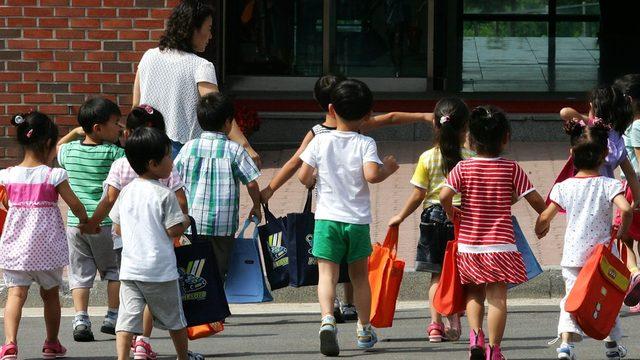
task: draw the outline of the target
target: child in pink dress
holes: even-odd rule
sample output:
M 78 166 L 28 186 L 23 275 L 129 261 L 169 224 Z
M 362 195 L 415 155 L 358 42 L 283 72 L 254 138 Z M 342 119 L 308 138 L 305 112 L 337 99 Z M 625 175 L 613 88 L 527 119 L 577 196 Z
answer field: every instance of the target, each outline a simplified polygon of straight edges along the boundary
M 440 202 L 450 219 L 454 219 L 454 211 L 460 211 L 461 217 L 458 241 L 458 267 L 462 284 L 466 285 L 467 303 L 466 309 L 470 328 L 470 360 L 504 360 L 500 347 L 506 324 L 507 308 L 507 284 L 519 284 L 527 281 L 525 266 L 515 243 L 511 212 L 513 194 L 519 199 L 524 197 L 539 214 L 545 209 L 545 202 L 531 184 L 526 174 L 516 161 L 501 158 L 500 155 L 509 141 L 510 131 L 509 123 L 504 113 L 492 106 L 481 106 L 472 111 L 469 125 L 471 146 L 478 156 L 459 162 L 448 175 L 447 183 L 440 193 Z M 489 305 L 489 344 L 486 348 L 482 328 L 485 298 Z M 453 196 L 458 193 L 462 195 L 462 204 L 460 210 L 455 209 L 452 204 Z
M 11 122 L 17 129 L 17 140 L 24 149 L 24 160 L 17 166 L 8 168 L 0 171 L 0 184 L 6 187 L 9 209 L 0 242 L 0 264 L 5 284 L 9 289 L 4 315 L 5 342 L 0 351 L 0 359 L 18 359 L 17 334 L 22 311 L 31 283 L 36 281 L 41 287 L 40 293 L 44 303 L 44 315 L 47 336 L 43 346 L 42 355 L 44 359 L 53 359 L 65 356 L 66 350 L 59 342 L 58 335 L 61 315 L 58 289 L 62 282 L 63 267 L 69 264 L 68 249 L 65 226 L 57 203 L 59 194 L 81 222 L 86 223 L 87 215 L 84 207 L 70 188 L 66 171 L 62 169 L 48 167 L 56 153 L 55 148 L 58 135 L 58 129 L 48 116 L 39 112 L 15 115 Z

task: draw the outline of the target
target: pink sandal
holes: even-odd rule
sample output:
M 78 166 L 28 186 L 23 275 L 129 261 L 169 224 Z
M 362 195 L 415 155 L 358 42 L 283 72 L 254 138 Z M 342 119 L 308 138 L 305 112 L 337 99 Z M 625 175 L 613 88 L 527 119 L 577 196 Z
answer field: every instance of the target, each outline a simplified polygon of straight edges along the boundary
M 42 359 L 51 359 L 62 358 L 66 356 L 67 349 L 63 347 L 59 341 L 52 342 L 48 341 L 45 341 L 42 352 Z
M 0 350 L 0 360 L 12 360 L 17 359 L 18 350 L 17 346 L 13 343 L 3 344 Z
M 442 342 L 444 333 L 444 325 L 441 323 L 432 323 L 428 326 L 427 331 L 427 333 L 429 341 L 429 342 L 433 343 L 437 343 Z

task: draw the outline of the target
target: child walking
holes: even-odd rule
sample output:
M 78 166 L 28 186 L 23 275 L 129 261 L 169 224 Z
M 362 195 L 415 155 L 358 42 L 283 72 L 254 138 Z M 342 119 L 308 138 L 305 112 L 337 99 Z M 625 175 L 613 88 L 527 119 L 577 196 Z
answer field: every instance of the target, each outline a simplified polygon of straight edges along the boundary
M 124 155 L 123 149 L 113 144 L 118 141 L 121 130 L 119 123 L 121 114 L 118 106 L 110 100 L 102 98 L 94 98 L 85 102 L 79 110 L 78 121 L 81 127 L 73 130 L 58 142 L 58 161 L 61 167 L 68 171 L 70 184 L 91 217 L 101 199 L 103 183 L 113 162 Z M 115 335 L 115 326 L 118 315 L 118 291 L 119 287 L 117 258 L 111 234 L 111 220 L 107 218 L 102 221 L 100 231 L 97 235 L 86 234 L 76 227 L 80 220 L 70 212 L 67 221 L 67 235 L 69 246 L 69 286 L 71 290 L 76 314 L 72 324 L 74 340 L 82 342 L 93 341 L 94 337 L 88 312 L 89 295 L 98 271 L 102 280 L 107 280 L 108 310 L 101 327 L 101 332 Z
M 458 242 L 458 268 L 462 284 L 466 285 L 467 301 L 466 311 L 470 327 L 469 357 L 474 360 L 486 359 L 497 360 L 504 359 L 500 348 L 506 324 L 507 312 L 507 284 L 519 284 L 527 281 L 525 266 L 515 244 L 511 212 L 513 194 L 519 199 L 524 197 L 537 212 L 541 213 L 545 207 L 544 201 L 532 185 L 524 171 L 517 162 L 499 157 L 509 142 L 510 126 L 505 114 L 494 106 L 479 106 L 472 111 L 469 124 L 471 145 L 477 156 L 467 160 L 460 161 L 448 175 L 446 184 L 440 193 L 440 202 L 450 219 L 454 219 L 454 212 L 460 211 L 461 217 Z M 485 337 L 482 327 L 485 309 L 484 304 L 486 298 L 488 305 L 489 344 L 485 346 Z M 460 210 L 453 207 L 453 196 L 459 193 L 462 199 Z
M 142 127 L 134 132 L 126 142 L 125 149 L 128 162 L 139 177 L 124 187 L 110 213 L 116 233 L 121 234 L 123 246 L 120 272 L 121 278 L 119 315 L 116 328 L 117 334 L 117 351 L 119 360 L 129 359 L 133 336 L 143 332 L 143 314 L 146 304 L 155 318 L 155 327 L 168 330 L 173 341 L 179 360 L 205 359 L 201 355 L 188 352 L 187 323 L 183 313 L 176 261 L 172 238 L 181 236 L 190 222 L 181 210 L 174 192 L 161 184 L 158 180 L 169 177 L 172 171 L 171 150 L 171 142 L 167 135 L 154 128 Z
M 340 83 L 332 90 L 329 111 L 337 121 L 337 130 L 314 137 L 300 157 L 304 163 L 298 174 L 300 181 L 309 188 L 316 184 L 318 193 L 312 253 L 318 259 L 319 273 L 318 295 L 322 313 L 320 333 L 320 352 L 327 356 L 337 356 L 339 352 L 336 322 L 333 312 L 336 285 L 338 280 L 340 264 L 345 260 L 349 265 L 349 275 L 354 288 L 354 300 L 358 315 L 356 346 L 365 349 L 373 347 L 377 341 L 377 337 L 369 322 L 371 298 L 368 276 L 368 258 L 372 250 L 369 229 L 371 215 L 369 191 L 367 183 L 380 183 L 399 168 L 394 158 L 388 155 L 382 163 L 377 154 L 377 148 L 374 140 L 358 133 L 361 123 L 370 116 L 373 99 L 369 88 L 362 82 L 355 80 L 347 80 Z
M 578 173 L 573 177 L 555 185 L 550 194 L 551 204 L 539 217 L 536 224 L 536 233 L 540 239 L 548 232 L 551 221 L 561 208 L 567 212 L 567 227 L 565 235 L 562 262 L 562 273 L 565 283 L 565 295 L 560 304 L 560 316 L 558 326 L 558 335 L 563 342 L 557 350 L 558 359 L 575 359 L 574 342 L 581 341 L 583 334 L 575 318 L 565 310 L 564 306 L 582 268 L 597 244 L 607 244 L 611 238 L 612 204 L 616 205 L 621 213 L 621 224 L 616 236 L 620 240 L 627 230 L 632 218 L 632 210 L 624 195 L 622 184 L 618 180 L 603 176 L 598 172 L 608 152 L 607 147 L 608 128 L 601 122 L 597 122 L 592 126 L 586 126 L 578 120 L 566 122 L 565 129 L 571 136 L 573 165 L 578 169 Z M 607 359 L 619 359 L 626 356 L 627 350 L 617 343 L 622 337 L 622 331 L 618 320 L 610 335 L 605 341 L 605 354 Z
M 36 282 L 40 287 L 40 295 L 43 301 L 46 337 L 42 350 L 43 359 L 53 359 L 66 356 L 66 349 L 61 345 L 58 337 L 61 315 L 61 309 L 58 292 L 62 279 L 63 267 L 69 263 L 68 249 L 64 223 L 57 203 L 59 194 L 82 225 L 87 222 L 87 215 L 84 207 L 69 186 L 67 171 L 63 169 L 50 167 L 54 157 L 58 131 L 56 126 L 46 114 L 35 111 L 27 114 L 15 115 L 10 122 L 17 127 L 17 140 L 24 150 L 24 160 L 18 165 L 0 171 L 0 185 L 6 187 L 9 209 L 0 241 L 0 268 L 2 268 L 4 281 L 9 290 L 4 312 L 4 327 L 5 341 L 0 351 L 0 356 L 3 360 L 18 359 L 17 335 L 22 311 L 31 283 Z
M 464 147 L 468 127 L 469 111 L 465 103 L 457 98 L 443 98 L 436 104 L 434 113 L 437 120 L 434 124 L 436 137 L 434 147 L 424 152 L 420 157 L 411 181 L 414 186 L 413 191 L 401 212 L 391 218 L 389 222 L 390 226 L 399 225 L 423 203 L 423 209 L 420 225 L 420 237 L 416 257 L 416 271 L 424 271 L 432 273 L 429 289 L 429 302 L 433 305 L 433 300 L 439 281 L 447 242 L 453 238 L 453 224 L 448 220 L 439 200 L 439 194 L 445 183 L 445 179 L 449 172 L 462 160 L 472 157 L 474 153 Z M 431 306 L 431 322 L 426 331 L 429 342 L 440 342 L 444 339 L 452 341 L 458 340 L 460 336 L 460 316 L 456 314 L 448 318 L 449 324 L 445 327 L 441 315 Z M 457 207 L 461 205 L 460 195 L 453 198 L 453 205 Z

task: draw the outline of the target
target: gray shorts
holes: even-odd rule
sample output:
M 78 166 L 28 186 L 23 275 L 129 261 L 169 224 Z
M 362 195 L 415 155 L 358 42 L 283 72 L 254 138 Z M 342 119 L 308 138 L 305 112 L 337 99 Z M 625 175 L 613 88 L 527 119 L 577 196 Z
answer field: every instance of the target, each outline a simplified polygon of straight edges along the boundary
M 49 290 L 56 287 L 61 286 L 63 282 L 62 278 L 63 270 L 62 267 L 54 270 L 26 271 L 16 270 L 10 270 L 4 269 L 3 272 L 4 283 L 7 288 L 16 287 L 29 287 L 35 281 L 43 290 Z
M 178 280 L 163 282 L 144 282 L 138 281 L 122 280 L 120 287 L 120 303 L 116 328 L 116 332 L 122 331 L 137 334 L 142 334 L 143 330 L 143 314 L 145 305 L 148 305 L 154 320 L 154 326 L 164 330 L 180 330 L 186 328 L 187 322 L 183 312 L 179 284 Z
M 74 227 L 67 227 L 67 236 L 69 247 L 69 285 L 70 289 L 81 288 L 92 288 L 97 272 L 99 272 L 102 280 L 119 281 L 119 269 L 117 263 L 116 253 L 113 247 L 113 242 L 110 226 L 101 227 L 101 233 L 94 235 L 82 234 L 78 228 Z

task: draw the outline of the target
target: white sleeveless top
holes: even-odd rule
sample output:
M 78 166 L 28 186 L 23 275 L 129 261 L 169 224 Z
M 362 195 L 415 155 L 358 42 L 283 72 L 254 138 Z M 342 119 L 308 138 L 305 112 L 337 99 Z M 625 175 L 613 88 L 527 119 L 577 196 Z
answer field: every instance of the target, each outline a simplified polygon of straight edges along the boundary
M 211 62 L 192 53 L 166 49 L 162 51 L 157 47 L 146 51 L 141 60 L 138 67 L 138 73 L 141 97 L 140 104 L 148 104 L 159 110 L 163 115 L 166 125 L 167 134 L 169 138 L 183 144 L 192 139 L 199 137 L 202 131 L 197 121 L 196 112 L 196 106 L 200 96 L 196 85 L 200 82 L 206 82 L 217 85 L 217 79 L 214 66 Z

